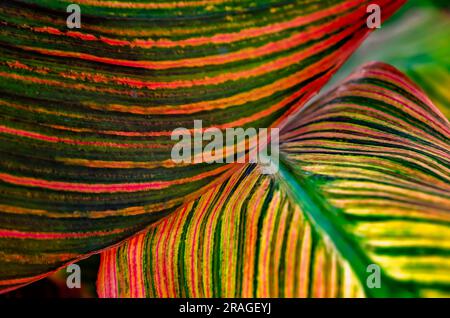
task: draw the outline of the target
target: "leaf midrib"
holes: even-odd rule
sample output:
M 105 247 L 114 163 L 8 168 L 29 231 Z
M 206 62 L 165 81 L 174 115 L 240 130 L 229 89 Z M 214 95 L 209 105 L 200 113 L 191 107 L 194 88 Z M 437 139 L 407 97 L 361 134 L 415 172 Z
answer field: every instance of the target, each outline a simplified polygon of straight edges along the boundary
M 302 210 L 312 227 L 321 235 L 326 235 L 340 256 L 348 262 L 368 297 L 415 297 L 417 295 L 407 288 L 387 275 L 381 267 L 381 288 L 368 288 L 366 281 L 369 274 L 367 271 L 367 266 L 374 263 L 363 250 L 354 237 L 344 229 L 343 222 L 338 216 L 338 209 L 330 205 L 323 195 L 298 169 L 294 170 L 287 159 L 280 153 L 279 169 L 277 175 L 279 181 L 293 201 L 300 206 Z

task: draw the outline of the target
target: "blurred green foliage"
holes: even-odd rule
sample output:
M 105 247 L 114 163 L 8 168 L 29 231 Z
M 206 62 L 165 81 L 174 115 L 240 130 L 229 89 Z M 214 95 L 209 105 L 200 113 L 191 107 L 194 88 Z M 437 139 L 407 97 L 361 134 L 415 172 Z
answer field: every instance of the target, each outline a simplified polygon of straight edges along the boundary
M 381 28 L 372 33 L 335 76 L 329 85 L 321 91 L 325 92 L 361 65 L 370 61 L 381 61 L 392 65 L 404 72 L 421 87 L 446 116 L 450 119 L 450 23 L 449 0 L 441 1 L 435 1 L 411 0 L 390 19 L 383 24 Z

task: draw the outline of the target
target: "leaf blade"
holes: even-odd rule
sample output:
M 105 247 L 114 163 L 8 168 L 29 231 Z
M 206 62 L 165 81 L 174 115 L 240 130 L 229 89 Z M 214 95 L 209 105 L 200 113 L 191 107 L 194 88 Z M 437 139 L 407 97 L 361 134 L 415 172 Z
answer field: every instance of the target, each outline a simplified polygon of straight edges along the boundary
M 0 75 L 1 106 L 0 149 L 2 159 L 0 166 L 0 247 L 0 290 L 6 291 L 43 277 L 63 265 L 117 243 L 173 211 L 185 201 L 200 194 L 210 185 L 231 173 L 230 167 L 219 165 L 175 166 L 170 159 L 170 151 L 174 143 L 170 138 L 170 131 L 181 126 L 192 128 L 193 118 L 204 120 L 204 126 L 231 127 L 266 127 L 274 125 L 303 103 L 324 84 L 369 31 L 365 26 L 365 6 L 359 1 L 330 1 L 318 6 L 307 1 L 298 1 L 295 6 L 269 2 L 245 11 L 238 3 L 230 7 L 237 14 L 230 21 L 228 8 L 221 5 L 210 8 L 204 5 L 179 8 L 168 2 L 163 5 L 130 3 L 121 5 L 88 1 L 82 2 L 82 30 L 66 30 L 66 16 L 60 16 L 67 3 L 50 1 L 3 1 L 0 5 Z M 386 19 L 404 1 L 381 1 Z
M 98 286 L 99 296 L 223 296 L 219 293 L 202 291 L 222 287 L 220 280 L 205 282 L 202 277 L 209 275 L 219 275 L 222 279 L 241 282 L 228 290 L 225 296 L 273 297 L 286 296 L 327 296 L 346 295 L 345 290 L 357 290 L 353 296 L 402 297 L 447 295 L 450 285 L 448 253 L 450 238 L 450 224 L 448 214 L 450 195 L 449 153 L 450 127 L 447 120 L 419 89 L 398 71 L 386 64 L 374 63 L 367 65 L 356 72 L 341 86 L 314 104 L 304 109 L 284 127 L 281 142 L 282 159 L 279 175 L 271 180 L 253 173 L 251 178 L 243 172 L 233 175 L 231 183 L 242 182 L 234 193 L 215 191 L 215 196 L 239 202 L 247 207 L 235 206 L 215 200 L 212 208 L 229 217 L 219 226 L 204 215 L 204 210 L 191 207 L 189 211 L 197 224 L 215 224 L 210 231 L 231 244 L 205 247 L 202 242 L 213 241 L 206 233 L 180 238 L 172 231 L 172 240 L 179 240 L 191 245 L 190 254 L 186 252 L 181 258 L 162 257 L 164 247 L 156 248 L 153 240 L 168 240 L 160 234 L 159 225 L 140 235 L 138 247 L 135 238 L 103 254 Z M 331 264 L 330 259 L 337 258 L 339 265 L 334 264 L 333 270 L 320 266 L 312 267 L 333 276 L 321 276 L 309 266 L 301 267 L 302 262 L 308 263 L 311 259 L 296 248 L 287 249 L 289 239 L 277 232 L 275 219 L 284 217 L 286 226 L 305 230 L 298 222 L 287 221 L 286 210 L 307 224 L 327 253 L 321 255 L 319 264 Z M 133 280 L 133 265 L 126 262 L 126 257 L 133 257 L 135 248 L 145 255 L 138 264 L 154 264 L 156 256 L 160 257 L 157 271 L 169 271 L 167 279 L 173 283 L 181 279 L 184 274 L 168 270 L 190 260 L 189 272 L 196 277 L 192 286 L 187 279 L 181 285 L 197 292 L 180 294 L 175 290 L 168 292 L 165 280 L 155 281 L 155 268 L 141 268 L 148 283 L 166 291 L 136 294 L 132 289 L 144 287 Z M 224 230 L 234 221 L 251 219 L 255 215 L 259 220 L 252 233 L 270 223 L 267 237 L 255 235 L 240 249 L 231 245 L 243 239 Z M 366 285 L 367 267 L 374 263 L 381 267 L 381 288 L 373 290 Z M 239 269 L 232 273 L 226 272 L 237 265 L 221 258 L 213 264 L 208 254 L 231 255 L 242 258 Z M 132 284 L 127 288 L 119 281 L 107 281 L 118 268 Z M 285 275 L 282 259 L 296 258 L 289 266 L 290 281 Z M 264 190 L 247 185 L 251 179 L 268 184 Z M 293 289 L 299 293 L 285 294 L 282 289 L 293 291 L 290 284 L 302 285 L 303 289 Z M 265 262 L 258 262 L 272 246 L 276 246 Z M 283 197 L 288 208 L 273 203 L 277 198 Z M 345 279 L 335 273 L 340 271 L 352 273 Z M 239 275 L 241 267 L 252 272 L 246 276 Z M 265 216 L 268 210 L 274 214 L 271 222 Z M 251 231 L 242 227 L 241 235 L 250 235 Z M 168 243 L 170 253 L 176 253 L 177 248 Z M 301 236 L 293 240 L 298 244 L 304 241 Z M 258 276 L 251 269 L 265 273 Z M 241 199 L 256 196 L 259 200 Z M 330 295 L 323 290 L 333 290 Z M 273 188 L 280 192 L 273 194 Z

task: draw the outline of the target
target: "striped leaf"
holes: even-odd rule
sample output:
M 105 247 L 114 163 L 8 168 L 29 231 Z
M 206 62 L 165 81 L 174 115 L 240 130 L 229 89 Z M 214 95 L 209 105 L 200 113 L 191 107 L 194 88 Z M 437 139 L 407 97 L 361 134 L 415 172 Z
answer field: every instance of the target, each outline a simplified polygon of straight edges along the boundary
M 282 143 L 282 158 L 279 173 L 273 176 L 262 175 L 256 166 L 243 166 L 226 181 L 210 190 L 198 199 L 185 205 L 176 212 L 118 247 L 102 253 L 97 286 L 99 295 L 103 297 L 322 297 L 397 297 L 450 295 L 450 124 L 444 116 L 416 86 L 397 70 L 385 64 L 373 63 L 365 66 L 354 73 L 341 85 L 317 102 L 304 109 L 283 126 Z M 380 287 L 374 286 L 373 268 L 380 269 Z
M 203 120 L 203 127 L 268 127 L 279 123 L 317 92 L 369 32 L 366 26 L 366 5 L 372 1 L 349 0 L 311 1 L 307 0 L 289 1 L 274 0 L 254 1 L 103 1 L 89 0 L 77 1 L 81 6 L 81 29 L 68 29 L 66 7 L 73 1 L 24 0 L 20 1 L 0 1 L 0 154 L 0 290 L 7 291 L 40 278 L 69 262 L 117 243 L 171 212 L 184 202 L 198 196 L 210 185 L 228 176 L 231 167 L 218 164 L 176 165 L 169 159 L 174 142 L 170 137 L 172 130 L 179 127 L 192 128 L 194 119 Z M 383 19 L 389 16 L 405 1 L 401 0 L 382 0 Z

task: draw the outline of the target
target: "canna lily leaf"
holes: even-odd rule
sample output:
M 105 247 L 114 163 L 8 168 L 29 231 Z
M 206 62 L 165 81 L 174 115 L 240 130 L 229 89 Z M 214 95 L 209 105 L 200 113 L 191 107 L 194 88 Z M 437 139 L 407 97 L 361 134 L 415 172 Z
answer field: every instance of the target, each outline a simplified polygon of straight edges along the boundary
M 216 164 L 174 165 L 169 156 L 175 142 L 170 139 L 171 132 L 177 127 L 192 129 L 193 119 L 203 120 L 203 127 L 266 127 L 277 125 L 314 95 L 355 49 L 369 31 L 366 25 L 366 5 L 372 1 L 349 0 L 311 1 L 257 1 L 180 2 L 78 1 L 82 10 L 81 29 L 71 30 L 66 29 L 66 8 L 72 1 L 25 0 L 21 1 L 0 1 L 0 117 L 0 291 L 8 291 L 40 278 L 68 263 L 117 243 L 173 211 L 231 173 L 230 166 Z M 388 17 L 405 1 L 380 0 L 383 20 Z
M 258 297 L 281 296 L 292 297 L 329 295 L 334 296 L 353 296 L 362 295 L 362 290 L 349 265 L 319 237 L 304 216 L 301 209 L 280 186 L 253 166 L 249 166 L 238 171 L 226 182 L 213 188 L 199 199 L 188 204 L 144 233 L 137 235 L 116 249 L 109 250 L 101 254 L 102 259 L 97 282 L 99 297 Z
M 99 295 L 103 297 L 314 297 L 386 297 L 441 296 L 450 294 L 450 146 L 450 125 L 447 119 L 413 83 L 393 67 L 380 63 L 370 63 L 352 74 L 344 83 L 317 102 L 304 109 L 283 126 L 281 142 L 282 158 L 278 174 L 273 176 L 261 175 L 257 166 L 243 166 L 227 180 L 144 232 L 101 254 L 101 262 L 97 285 Z M 379 266 L 380 288 L 371 288 L 370 274 L 372 266 Z

